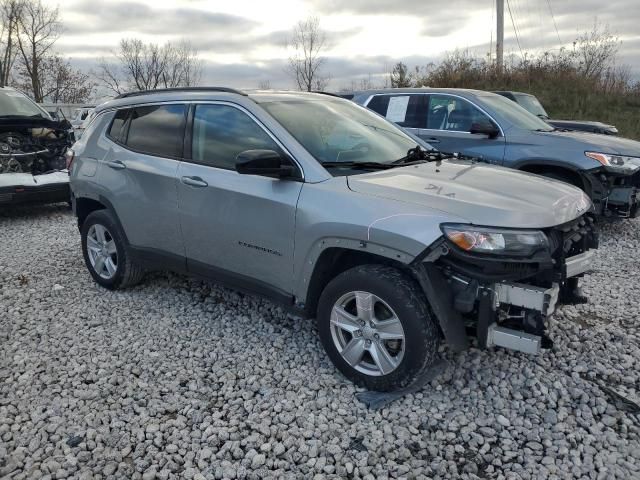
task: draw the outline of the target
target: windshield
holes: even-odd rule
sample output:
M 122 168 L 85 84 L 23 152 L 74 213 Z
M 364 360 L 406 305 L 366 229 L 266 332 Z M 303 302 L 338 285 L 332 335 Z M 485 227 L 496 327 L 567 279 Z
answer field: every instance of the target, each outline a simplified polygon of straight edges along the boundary
M 38 105 L 23 94 L 16 91 L 9 90 L 7 91 L 0 91 L 0 117 L 5 116 L 16 116 L 37 117 L 48 118 L 44 112 Z
M 499 95 L 487 95 L 482 97 L 482 101 L 500 116 L 519 128 L 534 131 L 552 131 L 555 129 L 540 118 L 526 110 L 511 100 Z
M 416 142 L 397 127 L 371 112 L 348 101 L 333 99 L 293 100 L 267 102 L 261 103 L 262 107 L 278 121 L 314 157 L 321 163 L 338 162 L 374 162 L 388 164 L 406 156 L 409 149 L 416 147 Z
M 516 96 L 517 103 L 531 113 L 537 116 L 542 116 L 546 118 L 549 118 L 547 113 L 539 101 L 536 97 L 532 95 L 520 94 L 514 94 L 515 98 Z

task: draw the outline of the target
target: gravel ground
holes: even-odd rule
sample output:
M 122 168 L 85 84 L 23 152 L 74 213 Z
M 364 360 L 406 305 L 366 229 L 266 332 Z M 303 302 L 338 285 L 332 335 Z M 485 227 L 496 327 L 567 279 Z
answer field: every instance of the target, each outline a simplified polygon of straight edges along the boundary
M 640 220 L 605 223 L 595 271 L 583 284 L 592 301 L 587 305 L 561 308 L 552 321 L 550 334 L 555 340 L 554 350 L 535 357 L 500 350 L 442 354 L 450 364 L 443 375 L 416 394 L 408 395 L 380 411 L 369 410 L 353 397 L 357 390 L 336 372 L 323 353 L 313 321 L 294 321 L 267 301 L 171 274 L 153 274 L 139 286 L 125 292 L 110 292 L 95 286 L 85 268 L 73 216 L 61 206 L 18 209 L 0 216 L 0 479 L 86 479 L 341 478 L 540 478 L 640 478 L 640 414 L 635 409 L 640 400 L 639 270 Z

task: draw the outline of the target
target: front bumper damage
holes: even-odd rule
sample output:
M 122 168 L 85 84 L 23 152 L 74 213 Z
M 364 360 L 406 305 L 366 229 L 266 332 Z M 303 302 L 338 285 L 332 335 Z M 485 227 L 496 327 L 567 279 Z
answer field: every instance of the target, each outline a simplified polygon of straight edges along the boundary
M 414 266 L 414 271 L 423 288 L 448 344 L 456 351 L 468 347 L 469 336 L 475 337 L 479 348 L 499 346 L 527 353 L 538 353 L 541 348 L 549 347 L 552 342 L 546 335 L 546 325 L 548 317 L 553 314 L 559 303 L 583 303 L 587 299 L 580 294 L 577 281 L 591 268 L 598 240 L 593 218 L 586 215 L 566 225 L 546 231 L 552 250 L 547 255 L 520 261 L 483 258 L 474 263 L 473 257 L 456 252 L 454 247 L 444 241 L 424 257 L 419 264 Z
M 69 177 L 67 171 L 59 171 L 38 175 L 33 175 L 29 173 L 8 173 L 0 174 L 0 207 L 11 205 L 33 203 L 49 203 L 66 202 L 70 201 Z
M 590 196 L 598 213 L 605 216 L 612 216 L 624 218 L 634 218 L 639 215 L 640 197 L 640 171 L 630 174 L 624 174 L 608 170 L 604 167 L 586 172 L 584 176 L 588 187 Z
M 538 287 L 524 284 L 506 283 L 495 284 L 492 299 L 495 309 L 517 307 L 529 312 L 537 312 L 539 315 L 537 319 L 542 325 L 535 325 L 534 329 L 540 333 L 544 332 L 544 324 L 547 317 L 553 314 L 560 297 L 560 284 L 554 283 L 550 288 Z M 535 354 L 539 352 L 543 341 L 543 336 L 498 325 L 498 323 L 494 322 L 487 326 L 486 339 L 484 343 L 486 347 L 499 346 L 527 353 Z M 590 250 L 566 259 L 566 279 L 574 279 L 589 271 L 595 254 L 595 250 Z

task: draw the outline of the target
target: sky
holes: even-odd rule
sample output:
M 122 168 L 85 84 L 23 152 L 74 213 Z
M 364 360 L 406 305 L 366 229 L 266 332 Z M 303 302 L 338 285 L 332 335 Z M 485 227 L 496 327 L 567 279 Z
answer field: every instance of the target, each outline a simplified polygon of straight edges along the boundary
M 286 74 L 287 59 L 292 52 L 285 47 L 293 25 L 310 16 L 317 16 L 327 36 L 324 73 L 331 78 L 329 88 L 337 91 L 369 78 L 375 84 L 382 84 L 387 73 L 396 62 L 402 61 L 410 66 L 425 65 L 455 50 L 468 50 L 479 55 L 487 55 L 495 38 L 495 0 L 172 0 L 43 0 L 53 6 L 59 5 L 64 32 L 56 45 L 57 50 L 82 69 L 95 68 L 101 58 L 111 56 L 121 38 L 138 38 L 150 42 L 187 40 L 196 47 L 204 64 L 203 84 L 231 86 L 237 88 L 255 88 L 267 81 L 272 88 L 293 88 L 293 80 Z M 570 45 L 580 33 L 590 30 L 596 21 L 609 27 L 621 40 L 619 63 L 629 65 L 635 77 L 640 77 L 640 0 L 506 0 L 509 7 L 505 13 L 505 54 L 521 55 L 521 51 L 536 53 L 555 50 Z M 518 29 L 519 45 L 514 34 L 513 21 Z

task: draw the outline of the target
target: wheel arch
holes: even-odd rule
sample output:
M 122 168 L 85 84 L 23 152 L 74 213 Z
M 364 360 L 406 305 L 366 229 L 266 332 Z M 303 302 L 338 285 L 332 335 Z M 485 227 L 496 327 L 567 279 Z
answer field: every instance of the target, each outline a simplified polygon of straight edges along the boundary
M 110 201 L 100 195 L 98 198 L 84 197 L 76 197 L 74 200 L 75 212 L 78 222 L 78 228 L 81 229 L 83 224 L 86 219 L 92 212 L 100 210 L 107 210 L 112 214 L 120 229 L 126 243 L 129 244 L 129 243 L 126 233 L 114 208 Z
M 588 185 L 580 171 L 572 166 L 565 163 L 548 160 L 532 160 L 519 164 L 516 168 L 522 171 L 542 175 L 546 173 L 554 173 L 569 180 L 571 184 L 586 191 Z
M 322 292 L 328 283 L 339 274 L 349 269 L 360 265 L 373 264 L 393 266 L 405 272 L 415 279 L 409 265 L 412 259 L 406 254 L 389 249 L 378 247 L 371 248 L 364 242 L 357 242 L 357 245 L 366 245 L 360 248 L 353 248 L 353 245 L 349 245 L 347 240 L 342 239 L 343 246 L 330 245 L 318 252 L 317 257 L 309 263 L 305 276 L 299 285 L 297 298 L 304 303 L 304 310 L 308 316 L 314 317 L 318 306 L 318 301 Z

